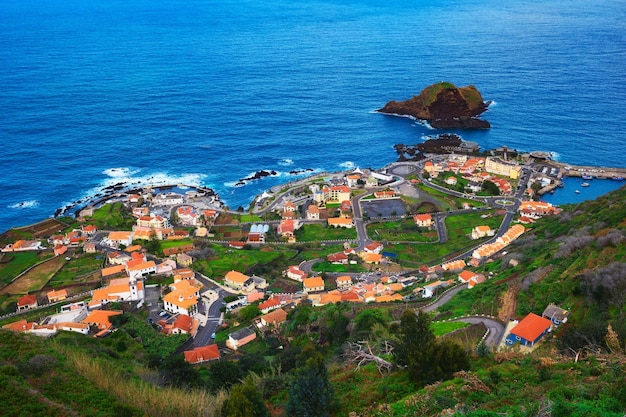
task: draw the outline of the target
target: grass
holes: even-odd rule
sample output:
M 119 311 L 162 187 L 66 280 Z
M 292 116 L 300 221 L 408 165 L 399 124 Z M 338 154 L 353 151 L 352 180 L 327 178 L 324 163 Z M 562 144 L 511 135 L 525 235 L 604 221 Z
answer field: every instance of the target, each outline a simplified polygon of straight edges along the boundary
M 251 214 L 242 214 L 240 217 L 240 221 L 244 223 L 257 222 L 262 222 L 264 221 L 260 216 Z
M 159 242 L 160 244 L 161 250 L 177 247 L 184 246 L 184 245 L 193 244 L 193 240 L 191 239 L 183 239 L 181 240 L 164 240 Z
M 148 354 L 164 358 L 172 354 L 188 337 L 188 335 L 175 335 L 167 336 L 155 331 L 148 323 L 133 316 L 129 316 L 129 321 L 123 325 L 123 329 L 133 338 L 140 338 L 142 344 Z
M 326 241 L 337 240 L 353 240 L 357 238 L 356 229 L 336 228 L 320 224 L 308 224 L 303 226 L 295 232 L 297 241 L 302 242 Z
M 69 284 L 73 284 L 79 282 L 91 282 L 99 278 L 99 272 L 103 265 L 102 254 L 84 254 L 79 257 L 73 257 L 66 263 L 62 267 L 52 278 L 48 283 L 48 286 L 55 288 Z
M 9 254 L 7 253 L 0 255 L 2 260 L 0 263 L 0 286 L 8 284 L 18 275 L 30 267 L 45 259 L 51 257 L 52 253 L 39 253 L 30 251 L 28 252 L 17 252 Z M 4 260 L 10 260 L 5 263 Z
M 456 330 L 464 328 L 470 326 L 470 323 L 458 322 L 436 322 L 431 324 L 431 329 L 436 336 L 442 336 L 452 332 Z
M 438 232 L 417 227 L 412 219 L 406 219 L 402 221 L 389 222 L 371 223 L 367 225 L 367 232 L 369 237 L 374 239 L 392 241 L 415 242 L 434 242 L 438 240 Z
M 95 223 L 99 229 L 110 230 L 132 230 L 132 226 L 134 225 L 135 221 L 126 207 L 120 202 L 110 204 L 106 204 L 96 210 L 95 211 L 92 217 L 87 218 L 88 223 Z
M 27 272 L 18 279 L 3 288 L 0 293 L 5 294 L 24 294 L 42 289 L 46 284 L 52 275 L 62 268 L 67 261 L 62 256 L 58 256 L 43 263 L 35 267 Z

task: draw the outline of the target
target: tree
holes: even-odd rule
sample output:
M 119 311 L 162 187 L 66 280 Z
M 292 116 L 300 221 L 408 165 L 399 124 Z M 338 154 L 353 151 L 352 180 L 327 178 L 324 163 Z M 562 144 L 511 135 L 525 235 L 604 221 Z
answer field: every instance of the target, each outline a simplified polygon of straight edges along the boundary
M 231 387 L 242 379 L 244 375 L 237 363 L 225 360 L 221 360 L 215 362 L 209 366 L 208 370 L 209 380 L 207 385 L 210 390 L 214 392 Z
M 334 392 L 329 380 L 323 357 L 318 353 L 316 353 L 308 359 L 305 367 L 299 370 L 295 381 L 290 390 L 288 403 L 286 409 L 286 414 L 291 417 L 328 417 L 336 405 L 335 402 Z
M 500 191 L 497 185 L 491 181 L 487 180 L 485 180 L 482 185 L 481 189 L 490 195 L 494 195 L 495 196 L 500 195 Z
M 257 305 L 253 304 L 251 304 L 241 308 L 238 313 L 239 319 L 243 322 L 251 320 L 256 317 L 258 317 L 261 313 Z
M 184 360 L 184 356 L 181 354 L 174 354 L 165 359 L 162 363 L 159 368 L 160 373 L 168 385 L 184 388 L 188 388 L 198 386 L 200 381 L 198 373 L 189 363 Z
M 248 375 L 241 383 L 233 386 L 231 390 L 228 398 L 224 401 L 221 412 L 221 417 L 268 417 L 269 413 L 263 400 L 261 392 L 254 382 L 252 376 Z

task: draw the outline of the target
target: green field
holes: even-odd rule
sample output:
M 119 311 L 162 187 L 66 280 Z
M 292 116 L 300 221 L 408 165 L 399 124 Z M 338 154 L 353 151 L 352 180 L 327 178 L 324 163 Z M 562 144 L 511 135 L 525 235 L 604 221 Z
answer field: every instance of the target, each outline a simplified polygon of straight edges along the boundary
M 392 241 L 415 242 L 434 242 L 438 240 L 438 235 L 436 231 L 416 226 L 412 219 L 406 219 L 402 221 L 373 223 L 367 224 L 367 231 L 368 235 L 371 239 Z
M 470 323 L 458 322 L 437 322 L 431 324 L 431 329 L 436 336 L 442 336 L 446 334 L 450 333 L 456 330 L 464 328 L 470 326 Z
M 295 233 L 297 241 L 302 242 L 337 240 L 353 240 L 357 238 L 356 229 L 351 229 L 328 227 L 327 225 L 317 224 L 307 224 L 298 229 Z
M 89 223 L 95 223 L 100 229 L 117 230 L 131 230 L 135 221 L 126 207 L 120 202 L 110 204 L 106 204 L 96 210 L 92 217 L 87 218 Z
M 51 257 L 52 253 L 40 253 L 28 251 L 28 252 L 7 253 L 2 255 L 2 261 L 0 264 L 0 287 L 1 287 L 9 283 L 18 275 L 30 267 L 43 260 Z M 4 260 L 10 260 L 5 263 Z
M 356 273 L 365 272 L 365 268 L 360 264 L 350 264 L 346 265 L 338 264 L 334 264 L 327 262 L 321 262 L 314 264 L 312 269 L 317 272 L 323 273 L 324 272 L 342 273 L 345 272 L 352 272 Z
M 77 258 L 73 257 L 55 274 L 49 282 L 48 286 L 55 288 L 87 280 L 95 274 L 97 275 L 103 266 L 103 256 L 100 254 L 84 254 Z

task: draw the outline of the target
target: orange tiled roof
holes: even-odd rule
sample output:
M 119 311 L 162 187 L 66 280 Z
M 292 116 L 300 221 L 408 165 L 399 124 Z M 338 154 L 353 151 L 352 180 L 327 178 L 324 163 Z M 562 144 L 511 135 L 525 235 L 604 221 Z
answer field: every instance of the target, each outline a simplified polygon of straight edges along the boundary
M 261 317 L 266 323 L 273 323 L 277 324 L 281 323 L 285 321 L 287 317 L 287 313 L 284 310 L 280 309 L 276 309 L 265 315 Z
M 104 277 L 112 275 L 126 271 L 125 270 L 125 266 L 123 265 L 117 265 L 109 267 L 108 267 L 101 270 L 101 275 Z
M 216 344 L 210 344 L 212 345 L 202 346 L 188 351 L 184 351 L 185 361 L 192 364 L 206 361 L 219 359 L 220 355 L 218 347 Z
M 37 299 L 36 295 L 26 295 L 24 296 L 19 298 L 17 302 L 18 307 L 23 306 L 31 305 L 37 303 Z
M 90 313 L 83 321 L 83 323 L 92 324 L 96 325 L 100 329 L 106 329 L 110 327 L 111 323 L 109 319 L 112 316 L 122 314 L 122 311 L 95 310 Z
M 320 277 L 313 277 L 311 278 L 307 278 L 303 279 L 303 282 L 304 288 L 313 288 L 322 287 L 324 286 L 324 282 L 322 278 Z
M 225 279 L 232 282 L 242 284 L 246 282 L 250 277 L 244 274 L 237 271 L 231 270 L 226 274 Z
M 519 336 L 529 341 L 534 341 L 553 324 L 550 320 L 537 315 L 533 313 L 529 313 L 526 317 L 519 322 L 511 331 L 512 334 Z

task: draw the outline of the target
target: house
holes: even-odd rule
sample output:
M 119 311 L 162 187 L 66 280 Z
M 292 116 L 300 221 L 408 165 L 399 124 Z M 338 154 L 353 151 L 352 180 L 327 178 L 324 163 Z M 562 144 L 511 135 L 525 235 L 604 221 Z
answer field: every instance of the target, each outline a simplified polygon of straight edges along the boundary
M 277 327 L 287 320 L 287 313 L 282 309 L 277 309 L 272 311 L 265 315 L 261 316 L 260 321 L 263 326 L 273 325 L 273 326 Z
M 100 332 L 95 335 L 100 336 L 105 334 L 109 330 L 112 325 L 110 321 L 110 317 L 121 314 L 123 313 L 121 311 L 99 310 L 95 310 L 90 313 L 82 322 L 96 327 Z
M 254 287 L 254 283 L 252 279 L 248 276 L 244 274 L 237 271 L 231 270 L 225 275 L 224 282 L 226 285 L 239 290 L 251 291 Z
M 306 272 L 302 271 L 298 266 L 289 266 L 287 270 L 283 272 L 283 275 L 290 279 L 302 282 L 302 280 L 306 278 L 307 276 Z
M 171 206 L 184 204 L 184 198 L 182 195 L 175 193 L 172 192 L 168 193 L 164 193 L 156 194 L 151 202 L 155 205 L 171 205 Z
M 478 274 L 468 280 L 468 289 L 471 289 L 477 285 L 480 284 L 484 283 L 486 281 L 486 277 L 482 274 Z
M 376 242 L 371 242 L 364 247 L 364 251 L 370 253 L 376 253 L 378 254 L 382 252 L 383 248 L 384 247 L 382 243 Z
M 361 258 L 363 262 L 373 264 L 379 264 L 383 258 L 382 254 L 371 252 L 361 252 L 359 255 Z
M 84 245 L 84 252 L 87 253 L 95 253 L 97 252 L 96 248 L 96 244 L 93 242 L 89 242 Z
M 431 214 L 418 214 L 414 216 L 413 217 L 414 221 L 417 226 L 420 227 L 425 227 L 429 228 L 431 227 L 433 223 Z
M 199 215 L 192 206 L 181 206 L 176 209 L 177 218 L 180 224 L 186 226 L 194 226 L 198 225 L 200 216 Z M 166 227 L 165 225 L 160 227 Z
M 272 297 L 267 300 L 259 304 L 258 307 L 261 312 L 265 314 L 273 310 L 280 308 L 281 304 L 280 300 L 278 298 Z
M 236 350 L 241 347 L 250 342 L 256 338 L 256 333 L 248 327 L 241 329 L 230 334 L 226 343 L 227 347 L 233 350 Z
M 457 261 L 452 261 L 444 263 L 441 266 L 444 271 L 459 271 L 463 269 L 466 265 L 465 261 L 463 260 L 455 260 Z
M 67 298 L 68 294 L 66 289 L 56 291 L 54 290 L 47 293 L 47 296 L 49 303 L 53 303 L 65 300 Z
M 388 199 L 396 197 L 396 195 L 395 191 L 391 190 L 386 190 L 382 191 L 378 191 L 374 192 L 374 197 L 377 199 Z
M 319 220 L 320 218 L 320 211 L 317 205 L 315 204 L 310 204 L 307 209 L 306 218 L 309 220 Z
M 193 258 L 190 256 L 184 253 L 180 253 L 176 255 L 176 257 L 177 263 L 184 266 L 190 266 L 193 262 Z
M 480 225 L 482 226 L 477 226 L 472 229 L 471 239 L 475 240 L 488 236 L 494 236 L 495 232 L 495 231 L 490 228 L 491 227 L 484 225 Z
M 177 282 L 181 280 L 191 280 L 193 281 L 195 277 L 195 272 L 192 270 L 188 268 L 180 268 L 172 271 L 173 277 L 174 282 Z
M 107 240 L 111 246 L 119 247 L 121 245 L 127 246 L 131 246 L 132 242 L 132 232 L 124 231 L 116 231 L 114 232 L 110 232 Z
M 524 346 L 531 347 L 535 345 L 544 335 L 550 331 L 552 323 L 552 321 L 546 318 L 544 318 L 533 313 L 530 313 L 525 317 L 516 325 L 511 330 L 509 334 L 506 338 L 506 344 L 511 345 L 519 343 Z
M 453 186 L 457 184 L 457 178 L 453 176 L 449 176 L 451 177 L 446 178 L 445 183 Z
M 174 321 L 171 326 L 169 330 L 168 334 L 190 334 L 194 337 L 198 326 L 198 321 L 194 322 L 193 318 L 185 314 L 179 314 Z
M 128 274 L 131 278 L 139 278 L 149 274 L 153 274 L 156 273 L 156 263 L 153 261 L 146 261 L 148 262 L 143 261 L 134 263 L 133 261 L 129 261 L 126 265 L 126 270 Z
M 113 301 L 118 302 L 143 300 L 145 296 L 143 282 L 131 277 L 126 277 L 124 278 L 112 279 L 107 287 L 100 288 L 92 291 L 92 300 L 88 304 L 90 308 L 96 308 Z
M 320 193 L 313 195 L 318 200 L 317 203 L 340 203 L 346 200 L 350 200 L 350 190 L 348 186 L 342 185 L 338 185 L 329 187 L 325 186 Z
M 148 207 L 134 207 L 132 210 L 132 216 L 137 218 L 143 216 L 147 216 L 149 215 L 149 211 Z
M 563 323 L 566 323 L 569 315 L 569 312 L 551 303 L 546 308 L 542 314 L 542 317 L 551 320 L 553 324 L 558 326 Z
M 246 244 L 246 242 L 238 241 L 229 241 L 229 247 L 235 249 L 243 249 L 243 248 Z
M 313 278 L 309 278 L 303 279 L 303 289 L 305 293 L 309 293 L 313 292 L 324 291 L 324 282 L 322 278 L 320 277 L 311 277 Z
M 115 265 L 110 267 L 104 268 L 101 271 L 101 276 L 104 278 L 114 275 L 119 274 L 126 271 L 126 269 L 125 265 Z
M 83 234 L 87 235 L 88 236 L 93 236 L 94 234 L 98 229 L 96 225 L 88 224 L 90 225 L 83 225 L 81 229 Z
M 56 244 L 54 248 L 54 254 L 55 256 L 59 256 L 64 254 L 67 252 L 68 248 L 68 247 L 62 244 Z
M 36 308 L 38 306 L 37 299 L 36 295 L 32 295 L 28 294 L 24 296 L 17 299 L 17 311 L 19 312 L 27 310 Z
M 283 206 L 283 211 L 286 212 L 290 212 L 295 213 L 297 210 L 297 206 L 291 201 L 286 201 Z
M 350 228 L 354 227 L 354 223 L 352 218 L 344 217 L 339 217 L 335 218 L 328 218 L 327 221 L 329 226 L 336 227 Z
M 8 252 L 29 251 L 38 251 L 44 249 L 44 248 L 39 241 L 18 240 L 14 243 L 6 245 L 2 250 L 2 252 Z
M 473 181 L 471 181 L 467 184 L 466 189 L 473 193 L 481 192 L 482 186 L 479 182 Z
M 168 227 L 169 223 L 167 219 L 161 216 L 155 215 L 151 215 L 149 216 L 142 216 L 137 219 L 136 224 L 139 227 L 143 227 L 153 229 L 163 229 Z
M 282 220 L 277 228 L 277 232 L 281 237 L 285 237 L 289 238 L 294 236 L 295 231 L 301 226 L 300 221 L 291 219 L 286 220 Z
M 341 290 L 345 290 L 351 287 L 352 285 L 352 280 L 350 276 L 340 276 L 336 278 L 336 283 L 337 289 Z
M 337 253 L 329 254 L 327 257 L 328 262 L 332 263 L 333 264 L 348 264 L 348 256 L 343 252 L 339 252 Z
M 443 281 L 438 280 L 438 281 L 433 282 L 422 287 L 422 297 L 425 298 L 430 298 L 433 296 L 437 289 L 447 287 L 449 284 L 449 282 Z
M 197 301 L 199 297 L 199 288 L 194 285 L 188 280 L 181 280 L 174 283 L 169 286 L 172 291 L 163 297 L 164 307 L 165 310 L 173 314 L 184 314 L 192 317 L 198 310 L 197 305 Z
M 156 269 L 156 274 L 169 276 L 173 274 L 173 272 L 176 268 L 176 263 L 174 260 L 168 259 L 163 262 L 159 264 L 157 264 Z
M 184 351 L 184 357 L 186 362 L 192 364 L 196 364 L 213 360 L 217 360 L 220 359 L 220 355 L 218 347 L 216 344 L 209 345 L 198 347 L 188 351 Z

